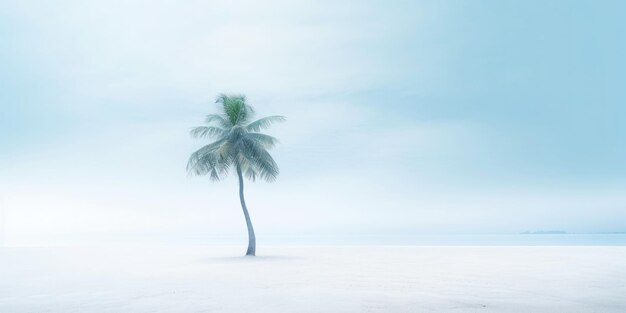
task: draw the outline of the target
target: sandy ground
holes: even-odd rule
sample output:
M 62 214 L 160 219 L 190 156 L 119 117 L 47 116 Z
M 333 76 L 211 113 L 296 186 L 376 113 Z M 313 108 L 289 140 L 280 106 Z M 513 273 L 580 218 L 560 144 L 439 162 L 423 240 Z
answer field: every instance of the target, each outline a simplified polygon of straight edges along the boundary
M 382 246 L 288 247 L 261 247 L 258 258 L 240 257 L 241 247 L 188 246 L 184 247 L 32 248 L 0 248 L 0 313 L 34 312 L 358 312 L 597 312 L 626 312 L 626 247 L 404 247 Z

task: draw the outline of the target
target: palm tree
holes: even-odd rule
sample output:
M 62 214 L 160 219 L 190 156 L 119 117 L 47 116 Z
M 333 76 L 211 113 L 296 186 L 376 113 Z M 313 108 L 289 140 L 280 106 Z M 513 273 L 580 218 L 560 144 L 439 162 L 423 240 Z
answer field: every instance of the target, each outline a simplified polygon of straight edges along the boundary
M 249 240 L 246 255 L 254 256 L 256 251 L 256 238 L 244 197 L 244 175 L 251 180 L 262 179 L 270 182 L 275 180 L 279 173 L 279 168 L 267 150 L 271 148 L 279 141 L 275 138 L 258 131 L 268 128 L 272 123 L 285 121 L 284 116 L 269 116 L 250 122 L 254 112 L 251 106 L 247 104 L 245 95 L 230 95 L 220 94 L 215 102 L 221 106 L 222 114 L 208 114 L 205 121 L 208 126 L 194 127 L 190 133 L 194 138 L 211 138 L 215 140 L 191 154 L 187 167 L 187 171 L 196 175 L 209 175 L 211 180 L 218 181 L 225 177 L 233 167 L 237 173 L 239 184 L 239 196 L 247 227 Z

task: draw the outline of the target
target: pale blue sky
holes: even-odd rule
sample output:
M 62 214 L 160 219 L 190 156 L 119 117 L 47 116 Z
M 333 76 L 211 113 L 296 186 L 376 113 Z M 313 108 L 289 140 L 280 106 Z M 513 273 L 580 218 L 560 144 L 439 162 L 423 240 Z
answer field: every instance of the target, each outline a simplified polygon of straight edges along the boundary
M 283 143 L 273 152 L 283 172 L 274 184 L 254 183 L 247 189 L 253 218 L 261 237 L 318 234 L 514 233 L 526 230 L 561 229 L 573 232 L 626 231 L 626 60 L 626 4 L 622 1 L 281 1 L 261 4 L 257 1 L 55 1 L 0 1 L 0 7 L 0 204 L 4 211 L 5 237 L 12 242 L 38 242 L 46 238 L 144 238 L 245 235 L 234 180 L 216 184 L 185 175 L 186 157 L 202 143 L 191 140 L 186 131 L 216 109 L 213 99 L 218 92 L 245 92 L 260 115 L 284 114 L 289 121 L 271 130 Z

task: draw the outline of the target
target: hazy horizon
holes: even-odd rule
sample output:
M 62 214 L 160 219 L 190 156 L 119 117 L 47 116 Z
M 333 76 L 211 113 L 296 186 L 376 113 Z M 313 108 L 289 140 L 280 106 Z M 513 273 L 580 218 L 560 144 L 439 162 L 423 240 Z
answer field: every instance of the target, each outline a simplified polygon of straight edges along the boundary
M 190 243 L 212 238 L 244 238 L 245 230 L 234 176 L 215 184 L 204 177 L 190 177 L 185 170 L 188 156 L 204 143 L 187 135 L 191 127 L 201 125 L 206 114 L 216 113 L 215 97 L 220 93 L 244 93 L 259 116 L 281 114 L 288 120 L 267 131 L 282 141 L 272 152 L 282 171 L 275 183 L 246 183 L 247 201 L 260 242 L 269 237 L 416 236 L 451 234 L 516 234 L 521 232 L 559 230 L 575 233 L 626 232 L 626 60 L 625 22 L 620 16 L 626 9 L 626 2 L 455 1 L 345 2 L 274 1 L 265 5 L 252 1 L 169 2 L 165 1 L 49 2 L 3 0 L 0 4 L 0 104 L 0 241 L 8 245 L 114 241 L 153 242 L 174 238 Z

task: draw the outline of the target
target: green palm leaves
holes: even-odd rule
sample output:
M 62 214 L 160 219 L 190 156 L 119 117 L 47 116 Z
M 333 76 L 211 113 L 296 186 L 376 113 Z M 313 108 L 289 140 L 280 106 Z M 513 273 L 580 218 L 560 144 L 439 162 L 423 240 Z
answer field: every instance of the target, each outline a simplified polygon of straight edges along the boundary
M 190 133 L 194 138 L 215 139 L 212 143 L 206 145 L 193 153 L 188 161 L 187 169 L 190 173 L 198 175 L 208 175 L 213 181 L 218 181 L 227 175 L 231 167 L 240 168 L 243 174 L 251 180 L 262 179 L 268 181 L 276 180 L 280 170 L 268 151 L 279 141 L 275 138 L 258 132 L 277 122 L 282 122 L 286 119 L 281 116 L 270 116 L 250 122 L 254 112 L 251 106 L 247 104 L 245 96 L 241 95 L 227 95 L 221 94 L 215 102 L 221 105 L 222 112 L 218 114 L 212 114 L 207 116 L 205 121 L 207 125 L 193 128 Z

